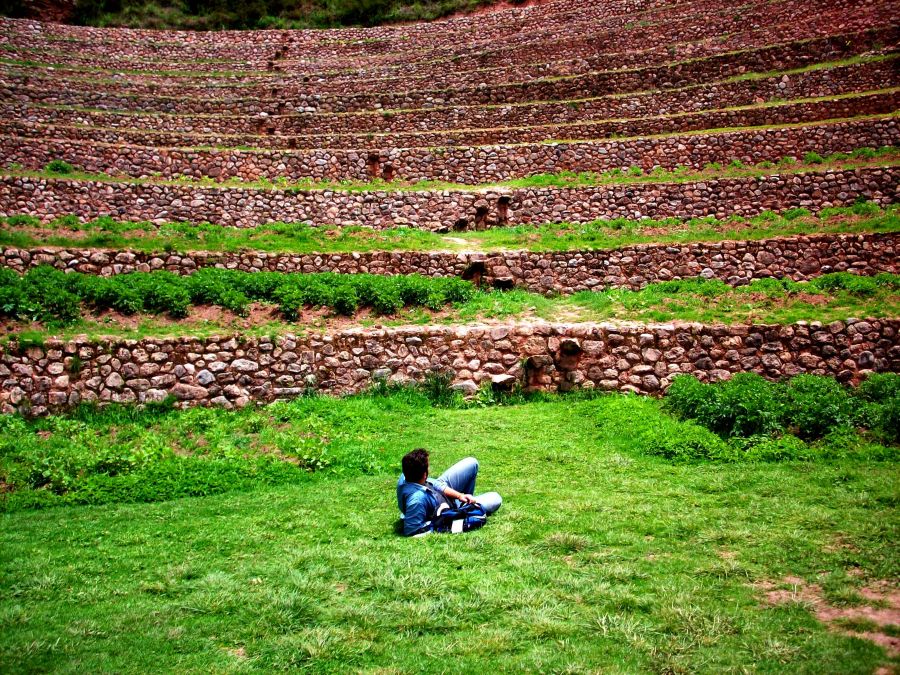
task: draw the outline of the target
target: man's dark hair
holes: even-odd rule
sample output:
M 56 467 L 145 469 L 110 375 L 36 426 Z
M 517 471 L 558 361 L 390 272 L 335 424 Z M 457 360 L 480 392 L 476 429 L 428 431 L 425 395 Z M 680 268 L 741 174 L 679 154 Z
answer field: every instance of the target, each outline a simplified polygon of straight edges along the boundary
M 402 460 L 402 469 L 405 479 L 410 482 L 418 482 L 429 468 L 429 455 L 428 451 L 422 448 L 417 448 L 406 454 Z

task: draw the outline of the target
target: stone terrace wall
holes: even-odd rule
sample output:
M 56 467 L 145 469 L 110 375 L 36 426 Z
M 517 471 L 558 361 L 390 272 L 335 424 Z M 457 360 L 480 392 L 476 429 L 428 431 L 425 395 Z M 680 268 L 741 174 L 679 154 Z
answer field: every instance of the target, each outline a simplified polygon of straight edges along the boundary
M 299 180 L 303 178 L 365 181 L 391 172 L 393 179 L 406 181 L 439 180 L 475 185 L 544 173 L 598 171 L 632 167 L 673 169 L 679 166 L 701 169 L 713 161 L 725 165 L 735 158 L 752 164 L 766 160 L 775 162 L 786 156 L 802 157 L 808 151 L 825 155 L 837 152 L 849 152 L 858 148 L 900 145 L 898 118 L 892 117 L 788 128 L 761 129 L 665 137 L 582 142 L 431 149 L 393 149 L 371 154 L 364 149 L 292 151 L 197 150 L 116 144 L 117 132 L 71 129 L 80 140 L 69 141 L 59 138 L 69 130 L 46 137 L 27 139 L 16 136 L 0 136 L 0 154 L 9 162 L 16 162 L 29 169 L 40 170 L 51 160 L 62 159 L 88 172 L 123 173 L 130 176 L 211 177 L 220 181 L 236 179 L 251 181 L 259 178 Z M 143 140 L 154 142 L 159 136 L 145 134 Z
M 258 114 L 279 115 L 288 112 L 303 112 L 303 116 L 288 118 L 281 127 L 284 132 L 306 130 L 350 131 L 401 130 L 395 118 L 436 118 L 421 129 L 466 128 L 470 126 L 497 126 L 497 109 L 483 105 L 472 107 L 449 106 L 439 95 L 431 96 L 411 112 L 385 114 L 377 109 L 360 110 L 361 114 L 340 115 L 340 129 L 333 119 L 332 110 L 322 106 L 317 96 L 279 96 L 278 91 L 265 98 L 246 95 L 241 88 L 233 88 L 214 97 L 193 96 L 186 90 L 179 96 L 133 95 L 92 84 L 79 91 L 62 82 L 50 88 L 36 77 L 4 77 L 0 85 L 3 100 L 150 113 L 208 114 L 241 116 Z M 560 107 L 569 108 L 568 116 L 583 120 L 587 112 L 594 118 L 649 116 L 665 109 L 671 113 L 743 105 L 771 98 L 822 96 L 884 88 L 897 83 L 896 66 L 893 59 L 849 65 L 768 78 L 693 84 L 672 89 L 630 92 L 625 96 L 608 96 L 604 90 L 592 89 L 584 95 L 594 99 L 577 105 L 561 102 L 509 107 L 504 124 L 517 120 L 516 125 L 556 122 L 566 118 L 548 118 L 545 114 Z M 548 99 L 536 98 L 530 101 L 544 101 Z M 455 115 L 459 121 L 452 124 Z
M 115 111 L 184 116 L 213 115 L 197 123 L 215 133 L 238 131 L 276 134 L 402 132 L 412 129 L 438 131 L 475 128 L 515 127 L 656 116 L 664 109 L 668 115 L 756 104 L 766 101 L 843 95 L 849 93 L 882 89 L 897 84 L 896 59 L 889 59 L 757 79 L 710 83 L 660 91 L 638 92 L 622 96 L 599 96 L 575 103 L 563 101 L 534 103 L 526 105 L 465 107 L 437 106 L 408 111 L 373 111 L 351 114 L 324 114 L 298 100 L 261 99 L 234 96 L 211 99 L 184 97 L 136 98 L 107 91 L 71 92 L 62 87 L 54 89 L 0 80 L 0 100 L 36 104 L 79 106 Z M 124 124 L 137 123 L 132 115 Z
M 414 131 L 372 135 L 356 132 L 341 134 L 259 135 L 268 128 L 269 118 L 226 118 L 212 124 L 210 118 L 186 116 L 131 116 L 105 112 L 42 108 L 0 103 L 0 134 L 16 136 L 21 139 L 52 139 L 64 145 L 64 140 L 87 142 L 179 147 L 246 147 L 275 150 L 320 149 L 347 149 L 343 153 L 351 163 L 377 155 L 380 169 L 409 148 L 426 148 L 544 142 L 548 139 L 590 140 L 768 125 L 806 123 L 861 116 L 890 114 L 900 109 L 900 90 L 892 93 L 853 94 L 837 99 L 833 98 L 669 116 L 522 127 L 421 132 Z M 243 128 L 238 134 L 216 132 L 215 127 L 233 125 Z M 454 154 L 466 151 L 454 148 Z
M 333 254 L 281 254 L 258 252 L 232 253 L 203 252 L 159 254 L 141 252 L 67 248 L 0 249 L 0 265 L 22 273 L 40 265 L 104 276 L 141 271 L 165 270 L 187 275 L 201 268 L 215 267 L 248 271 L 371 273 L 376 274 L 420 274 L 433 277 L 460 276 L 489 285 L 513 285 L 537 292 L 570 293 L 612 287 L 638 289 L 654 282 L 701 276 L 739 285 L 758 278 L 789 278 L 800 282 L 829 272 L 848 271 L 863 275 L 900 271 L 900 233 L 875 234 L 819 235 L 760 240 L 683 244 L 648 244 L 598 251 L 470 253 L 430 252 L 380 252 Z
M 228 407 L 298 395 L 310 389 L 336 394 L 362 391 L 379 378 L 400 381 L 419 379 L 434 369 L 452 373 L 456 387 L 469 394 L 485 383 L 507 388 L 518 382 L 530 387 L 561 391 L 581 387 L 655 394 L 665 389 L 676 374 L 689 372 L 705 380 L 719 380 L 737 372 L 757 372 L 773 379 L 805 372 L 837 376 L 843 382 L 855 382 L 872 370 L 900 372 L 900 320 L 865 320 L 822 324 L 706 326 L 699 325 L 621 326 L 609 324 L 549 324 L 505 326 L 414 327 L 384 330 L 348 330 L 329 335 L 262 337 L 147 339 L 139 341 L 54 341 L 22 351 L 0 348 L 0 412 L 18 409 L 38 415 L 82 402 L 157 402 L 172 393 L 183 405 L 220 405 Z
M 473 226 L 477 228 L 519 223 L 586 222 L 603 218 L 727 217 L 733 214 L 749 216 L 765 211 L 802 207 L 814 210 L 853 203 L 859 196 L 885 206 L 900 199 L 897 167 L 887 167 L 707 180 L 699 182 L 614 184 L 580 188 L 532 188 L 473 191 L 377 192 L 341 193 L 326 191 L 295 191 L 179 185 L 122 183 L 0 176 L 0 215 L 29 214 L 46 221 L 71 213 L 85 220 L 107 215 L 126 220 L 179 220 L 251 227 L 262 223 L 307 221 L 317 224 L 354 224 L 383 228 L 402 225 L 435 230 Z
M 31 46 L 52 32 L 63 39 L 81 41 L 76 52 L 116 57 L 135 56 L 162 58 L 172 61 L 191 61 L 212 56 L 262 63 L 274 58 L 299 59 L 314 51 L 320 72 L 341 68 L 361 69 L 382 64 L 443 62 L 446 68 L 468 70 L 506 65 L 511 62 L 540 62 L 555 59 L 563 49 L 571 56 L 588 57 L 598 54 L 600 44 L 606 50 L 651 49 L 677 41 L 694 42 L 733 36 L 750 26 L 771 33 L 767 43 L 794 37 L 832 34 L 837 26 L 846 31 L 891 23 L 890 9 L 878 4 L 862 7 L 859 3 L 830 1 L 809 3 L 759 2 L 741 5 L 739 12 L 718 2 L 693 3 L 688 14 L 683 4 L 667 4 L 654 10 L 644 2 L 624 11 L 605 4 L 601 7 L 583 3 L 576 12 L 563 4 L 516 14 L 512 11 L 456 19 L 431 26 L 424 24 L 378 29 L 325 31 L 308 34 L 277 31 L 215 34 L 167 33 L 165 41 L 149 33 L 108 29 L 62 33 L 33 22 L 13 22 L 13 43 Z M 747 38 L 725 45 L 732 49 L 746 47 Z M 307 59 L 290 66 L 309 69 Z M 641 20 L 641 31 L 633 31 L 636 20 Z
M 485 72 L 475 63 L 463 69 L 459 62 L 472 62 L 478 56 L 469 55 L 449 61 L 443 60 L 367 66 L 352 70 L 338 69 L 311 74 L 306 60 L 291 60 L 287 52 L 278 60 L 250 62 L 244 61 L 209 62 L 183 61 L 152 61 L 76 52 L 35 52 L 28 46 L 18 47 L 14 44 L 0 45 L 0 54 L 7 58 L 51 65 L 62 63 L 80 67 L 92 67 L 107 70 L 194 72 L 264 73 L 271 82 L 285 82 L 306 78 L 315 90 L 343 92 L 382 88 L 412 89 L 438 86 L 442 88 L 458 87 L 473 83 L 520 82 L 581 72 L 645 67 L 674 61 L 709 57 L 724 53 L 807 40 L 827 40 L 834 44 L 835 52 L 822 51 L 822 57 L 830 60 L 847 48 L 848 43 L 863 42 L 872 46 L 897 44 L 900 31 L 892 26 L 836 35 L 822 35 L 822 26 L 811 25 L 811 13 L 819 20 L 823 19 L 810 4 L 783 3 L 781 8 L 786 11 L 771 15 L 772 4 L 766 4 L 767 18 L 773 25 L 737 30 L 705 40 L 662 44 L 647 50 L 597 54 L 593 52 L 579 58 L 567 54 L 572 42 L 567 39 L 550 61 L 536 62 L 530 58 L 516 57 L 506 49 L 510 58 L 502 65 Z M 790 24 L 778 23 L 783 16 Z
M 536 101 L 577 99 L 594 96 L 599 92 L 608 94 L 678 87 L 721 80 L 748 72 L 764 72 L 775 69 L 787 70 L 826 60 L 843 58 L 868 52 L 884 38 L 884 34 L 862 33 L 863 38 L 844 40 L 822 38 L 718 55 L 698 60 L 680 61 L 634 69 L 617 69 L 518 82 L 494 78 L 490 86 L 468 79 L 451 89 L 443 81 L 438 88 L 432 79 L 393 80 L 381 87 L 377 81 L 362 81 L 358 85 L 336 84 L 323 92 L 318 84 L 302 81 L 309 76 L 244 75 L 226 78 L 173 77 L 149 74 L 98 85 L 97 75 L 65 70 L 21 70 L 19 66 L 0 64 L 0 73 L 7 81 L 45 89 L 93 93 L 100 89 L 111 94 L 146 96 L 189 96 L 199 98 L 233 97 L 298 101 L 321 112 L 356 111 L 378 109 L 419 108 L 437 105 L 482 105 Z

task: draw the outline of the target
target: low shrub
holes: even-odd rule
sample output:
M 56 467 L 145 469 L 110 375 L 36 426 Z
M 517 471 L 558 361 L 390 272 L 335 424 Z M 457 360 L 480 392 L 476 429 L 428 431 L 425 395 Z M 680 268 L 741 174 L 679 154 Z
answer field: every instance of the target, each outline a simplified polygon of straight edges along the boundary
M 865 429 L 878 442 L 895 443 L 900 439 L 900 375 L 889 373 L 872 375 L 856 389 L 845 387 L 830 377 L 805 374 L 796 376 L 783 383 L 767 381 L 757 374 L 736 374 L 731 380 L 707 385 L 688 375 L 674 378 L 664 400 L 664 407 L 681 419 L 693 421 L 740 447 L 748 459 L 771 458 L 803 458 L 815 454 L 798 443 L 818 441 L 835 435 L 858 437 L 857 428 Z
M 834 428 L 844 426 L 854 426 L 857 407 L 848 390 L 832 378 L 810 375 L 798 375 L 788 381 L 785 391 L 785 424 L 796 430 L 797 435 L 806 440 L 820 438 Z
M 890 443 L 897 443 L 900 439 L 900 374 L 892 373 L 879 373 L 871 375 L 861 383 L 856 393 L 861 402 L 860 422 L 871 430 L 878 439 Z
M 809 152 L 803 155 L 803 159 L 804 163 L 811 164 L 815 164 L 815 165 L 824 163 L 825 159 L 819 154 L 815 152 Z
M 683 418 L 695 420 L 707 428 L 725 438 L 736 437 L 747 437 L 770 434 L 781 430 L 784 411 L 784 402 L 780 388 L 754 373 L 741 373 L 718 385 L 705 385 L 691 376 L 680 376 L 675 378 L 667 394 L 666 402 L 669 408 Z
M 59 175 L 68 175 L 74 173 L 75 169 L 71 164 L 62 160 L 52 160 L 45 166 L 45 170 L 47 173 Z
M 672 422 L 657 425 L 645 432 L 642 437 L 642 446 L 645 453 L 676 461 L 712 460 L 717 461 L 731 461 L 737 458 L 736 450 L 721 438 L 703 426 L 690 421 L 681 422 L 672 419 Z
M 783 461 L 798 461 L 814 459 L 818 453 L 800 438 L 790 434 L 786 434 L 778 437 L 764 436 L 757 436 L 750 439 L 742 446 L 741 458 L 746 461 L 770 462 Z
M 807 209 L 803 208 L 793 208 L 789 209 L 782 214 L 784 218 L 790 221 L 803 217 L 811 216 L 811 212 Z

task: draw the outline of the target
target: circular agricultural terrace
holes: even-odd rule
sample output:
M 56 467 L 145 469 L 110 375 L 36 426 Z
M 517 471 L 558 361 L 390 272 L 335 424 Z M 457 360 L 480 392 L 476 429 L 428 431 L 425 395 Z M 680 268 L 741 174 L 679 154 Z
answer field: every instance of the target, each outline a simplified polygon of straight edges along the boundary
M 87 402 L 152 402 L 174 396 L 184 405 L 240 406 L 309 392 L 356 393 L 381 380 L 404 383 L 440 370 L 466 395 L 482 387 L 566 390 L 583 387 L 657 394 L 680 372 L 713 382 L 747 371 L 775 378 L 809 372 L 857 383 L 872 371 L 900 371 L 899 317 L 872 306 L 873 316 L 840 313 L 822 290 L 799 313 L 754 306 L 744 314 L 710 296 L 711 312 L 599 312 L 585 295 L 613 288 L 639 293 L 649 285 L 679 280 L 716 281 L 734 289 L 769 278 L 805 282 L 842 271 L 867 276 L 896 272 L 900 86 L 896 5 L 835 0 L 671 3 L 629 0 L 600 3 L 552 1 L 423 24 L 321 31 L 177 32 L 90 28 L 2 18 L 0 53 L 0 214 L 4 220 L 0 264 L 23 278 L 21 291 L 37 309 L 4 315 L 6 340 L 0 351 L 0 409 L 40 414 Z M 175 274 L 163 291 L 86 280 L 67 286 L 63 272 L 75 278 Z M 454 293 L 472 293 L 507 308 L 493 312 L 454 310 Z M 491 290 L 532 292 L 548 306 L 508 308 Z M 352 274 L 289 284 L 279 275 Z M 387 287 L 378 277 L 412 274 L 427 278 Z M 270 272 L 274 291 L 245 278 Z M 456 278 L 468 285 L 463 292 L 437 282 Z M 67 293 L 51 308 L 55 288 Z

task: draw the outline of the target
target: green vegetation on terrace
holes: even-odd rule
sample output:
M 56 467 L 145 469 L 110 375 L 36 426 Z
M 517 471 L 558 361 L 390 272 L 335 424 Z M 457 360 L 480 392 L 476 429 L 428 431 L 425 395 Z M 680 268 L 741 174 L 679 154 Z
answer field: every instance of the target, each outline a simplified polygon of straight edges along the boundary
M 179 276 L 167 271 L 139 272 L 108 277 L 77 273 L 68 273 L 43 265 L 20 276 L 10 269 L 0 269 L 0 317 L 39 321 L 54 325 L 70 324 L 81 318 L 81 305 L 96 310 L 111 310 L 125 314 L 167 314 L 173 318 L 186 318 L 190 304 L 214 305 L 244 316 L 252 302 L 276 303 L 285 319 L 293 322 L 304 307 L 325 307 L 346 315 L 353 315 L 361 308 L 371 308 L 379 314 L 392 314 L 404 308 L 422 306 L 437 310 L 450 303 L 461 303 L 471 299 L 475 292 L 473 285 L 458 278 L 430 278 L 417 275 L 395 276 L 361 274 L 250 272 L 212 268 L 201 269 L 189 276 Z
M 5 670 L 110 672 L 169 671 L 236 672 L 296 669 L 317 672 L 384 670 L 411 672 L 494 670 L 564 672 L 808 672 L 828 670 L 864 675 L 889 661 L 881 647 L 817 622 L 809 606 L 800 601 L 775 606 L 765 601 L 765 588 L 797 590 L 797 583 L 817 583 L 828 605 L 851 608 L 864 602 L 862 587 L 897 578 L 897 460 L 873 461 L 869 442 L 826 437 L 802 455 L 818 461 L 676 463 L 648 454 L 647 438 L 663 427 L 675 434 L 686 425 L 665 415 L 657 401 L 616 395 L 592 398 L 566 397 L 492 405 L 488 396 L 465 407 L 434 407 L 424 393 L 400 391 L 337 400 L 313 397 L 239 412 L 199 409 L 181 412 L 116 408 L 30 422 L 13 417 L 0 421 L 3 467 L 17 489 L 2 494 L 7 509 L 70 503 L 98 503 L 4 514 L 0 530 L 1 620 L 0 666 Z M 501 491 L 505 504 L 484 529 L 468 535 L 405 540 L 394 534 L 398 511 L 393 493 L 401 455 L 419 445 L 430 449 L 436 472 L 471 453 L 481 460 L 478 489 Z M 45 472 L 55 482 L 30 490 L 26 481 Z M 177 498 L 164 504 L 107 503 Z
M 616 289 L 577 292 L 569 296 L 550 298 L 520 290 L 483 292 L 457 307 L 452 317 L 453 321 L 504 320 L 534 317 L 550 321 L 601 321 L 663 323 L 675 321 L 689 321 L 707 324 L 760 323 L 785 324 L 803 320 L 828 322 L 852 316 L 900 318 L 900 276 L 891 274 L 864 277 L 846 273 L 830 273 L 807 282 L 796 282 L 786 279 L 757 279 L 746 285 L 734 287 L 715 279 L 692 278 L 654 283 L 639 291 Z
M 339 408 L 354 409 L 393 398 L 397 406 L 435 407 L 463 410 L 477 407 L 596 398 L 597 392 L 583 389 L 567 396 L 517 390 L 510 393 L 495 392 L 486 384 L 469 400 L 451 388 L 450 373 L 433 372 L 420 382 L 401 385 L 377 381 L 367 393 L 338 401 L 309 392 L 304 399 L 249 412 L 175 411 L 173 398 L 141 407 L 81 405 L 68 415 L 28 421 L 17 416 L 0 416 L 0 480 L 6 487 L 0 495 L 0 511 L 57 504 L 164 501 L 175 497 L 244 490 L 280 482 L 304 482 L 314 473 L 336 476 L 390 471 L 395 458 L 387 458 L 346 434 Z M 716 384 L 703 384 L 692 376 L 676 376 L 660 411 L 655 404 L 637 404 L 654 411 L 655 423 L 642 419 L 614 422 L 628 436 L 638 440 L 640 452 L 680 462 L 706 460 L 725 462 L 809 460 L 847 456 L 900 459 L 900 448 L 896 447 L 900 420 L 900 374 L 872 374 L 856 389 L 844 387 L 831 377 L 800 375 L 784 382 L 771 382 L 750 372 Z M 321 413 L 328 400 L 338 409 L 326 416 Z M 599 427 L 613 422 L 597 420 Z
M 78 171 L 67 164 L 64 171 L 55 170 L 33 171 L 8 166 L 2 170 L 2 175 L 17 177 L 157 185 L 190 186 L 224 189 L 233 188 L 283 191 L 289 194 L 314 191 L 332 191 L 353 193 L 370 192 L 411 192 L 446 191 L 479 192 L 499 188 L 519 189 L 540 188 L 571 188 L 648 183 L 678 183 L 733 178 L 758 177 L 776 174 L 795 174 L 818 170 L 841 170 L 873 166 L 894 167 L 900 159 L 900 147 L 886 146 L 877 149 L 866 147 L 857 149 L 850 153 L 835 153 L 826 157 L 809 152 L 800 160 L 794 157 L 784 157 L 777 164 L 766 160 L 756 165 L 746 165 L 735 159 L 726 166 L 714 162 L 699 170 L 681 166 L 669 170 L 658 167 L 648 172 L 637 166 L 601 172 L 563 172 L 534 175 L 528 177 L 475 185 L 439 181 L 387 182 L 380 179 L 371 181 L 316 181 L 311 179 L 295 180 L 281 177 L 273 181 L 267 179 L 218 181 L 208 178 L 142 178 Z
M 128 274 L 110 278 L 68 274 L 45 267 L 34 269 L 23 278 L 1 269 L 0 316 L 7 316 L 5 341 L 22 346 L 42 343 L 49 335 L 65 339 L 78 335 L 135 339 L 189 334 L 197 337 L 223 334 L 272 335 L 288 333 L 326 332 L 335 326 L 384 326 L 529 321 L 590 322 L 604 321 L 656 323 L 678 321 L 713 323 L 791 323 L 802 320 L 828 322 L 853 317 L 900 318 L 900 276 L 883 273 L 871 278 L 836 272 L 805 282 L 762 278 L 735 288 L 721 281 L 696 278 L 655 283 L 639 291 L 620 289 L 577 292 L 570 296 L 550 297 L 522 290 L 500 291 L 475 290 L 469 283 L 454 279 L 424 279 L 416 277 L 369 277 L 365 275 L 297 275 L 301 280 L 276 273 L 232 273 L 210 268 L 187 278 L 160 272 Z M 217 310 L 210 319 L 189 309 L 192 301 L 240 312 L 254 307 L 260 310 L 244 319 Z M 362 314 L 338 321 L 335 311 L 350 314 L 355 302 L 357 307 L 372 307 L 380 316 Z M 94 317 L 81 309 L 112 310 L 119 314 Z M 263 297 L 266 302 L 250 307 L 247 301 Z M 123 323 L 122 316 L 135 315 L 135 321 Z M 269 292 L 266 282 L 282 284 Z M 174 319 L 154 318 L 165 311 Z
M 891 205 L 883 209 L 870 202 L 861 202 L 853 206 L 825 209 L 815 216 L 804 209 L 791 209 L 780 215 L 769 211 L 751 218 L 735 216 L 721 220 L 712 217 L 689 219 L 600 220 L 582 224 L 523 225 L 443 235 L 413 228 L 378 230 L 356 226 L 313 226 L 303 223 L 280 223 L 261 225 L 254 228 L 235 228 L 215 224 L 128 222 L 105 217 L 82 224 L 75 216 L 64 216 L 44 225 L 33 216 L 13 216 L 0 219 L 0 246 L 27 248 L 42 246 L 123 249 L 164 254 L 200 251 L 225 252 L 258 251 L 276 253 L 335 253 L 381 251 L 479 250 L 485 252 L 522 249 L 535 251 L 604 250 L 649 243 L 683 243 L 729 240 L 750 240 L 795 235 L 873 232 L 888 233 L 900 231 L 900 205 Z
M 896 444 L 900 439 L 900 374 L 892 373 L 873 374 L 866 379 L 856 391 L 848 390 L 832 378 L 801 374 L 785 383 L 768 381 L 756 373 L 740 373 L 727 381 L 714 384 L 702 383 L 692 376 L 676 376 L 666 395 L 667 407 L 682 418 L 692 420 L 722 438 L 734 441 L 738 446 L 728 449 L 728 458 L 748 458 L 748 454 L 741 451 L 772 438 L 779 438 L 787 458 L 798 458 L 790 450 L 791 446 L 802 447 L 800 440 L 812 441 L 853 431 L 858 427 L 866 427 L 882 441 Z M 701 443 L 692 454 L 662 452 L 663 456 L 680 459 L 717 458 L 715 446 L 704 447 Z M 778 455 L 764 457 L 749 455 L 758 459 L 778 459 Z

